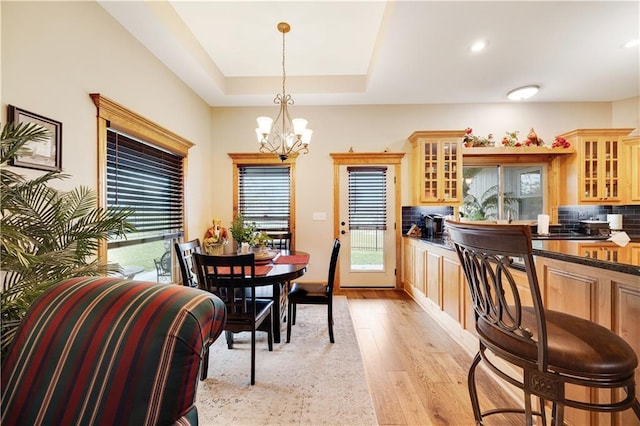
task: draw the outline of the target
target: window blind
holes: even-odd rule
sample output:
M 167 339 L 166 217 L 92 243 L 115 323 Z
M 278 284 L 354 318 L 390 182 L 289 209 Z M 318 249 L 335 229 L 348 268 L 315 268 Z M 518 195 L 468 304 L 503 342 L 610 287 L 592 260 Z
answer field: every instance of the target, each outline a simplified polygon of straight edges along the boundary
M 265 230 L 290 230 L 291 178 L 290 167 L 272 166 L 239 166 L 238 171 L 239 178 L 238 187 L 238 208 L 246 222 L 255 223 L 258 229 Z
M 137 228 L 137 232 L 127 235 L 127 239 L 138 243 L 141 238 L 147 241 L 179 237 L 183 232 L 183 157 L 159 149 L 109 128 L 107 134 L 107 202 L 108 206 L 129 207 L 135 210 L 129 221 Z M 124 244 L 109 243 L 109 248 Z
M 386 230 L 387 225 L 386 208 L 386 167 L 348 167 L 349 226 L 350 230 Z

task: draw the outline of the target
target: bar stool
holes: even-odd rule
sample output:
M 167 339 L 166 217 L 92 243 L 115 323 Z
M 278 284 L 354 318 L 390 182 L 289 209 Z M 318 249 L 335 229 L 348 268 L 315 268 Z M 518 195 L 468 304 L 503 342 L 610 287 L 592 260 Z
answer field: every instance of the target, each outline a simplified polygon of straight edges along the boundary
M 533 416 L 538 416 L 547 424 L 545 404 L 551 403 L 551 422 L 556 426 L 564 423 L 564 406 L 595 412 L 615 412 L 632 408 L 640 421 L 640 405 L 635 395 L 634 371 L 638 365 L 638 359 L 632 347 L 614 332 L 593 322 L 561 312 L 544 309 L 533 259 L 530 227 L 525 225 L 498 225 L 448 221 L 446 225 L 459 257 L 473 302 L 476 330 L 479 340 L 479 350 L 474 358 L 468 374 L 468 386 L 476 424 L 482 424 L 484 417 L 499 413 L 525 413 L 527 425 L 533 425 Z M 524 408 L 502 408 L 481 411 L 475 381 L 475 370 L 481 361 L 500 377 L 524 392 Z M 514 257 L 523 258 L 533 306 L 523 306 L 523 299 L 509 268 Z M 566 395 L 567 384 L 593 390 L 609 390 L 610 397 L 599 400 L 575 400 Z M 522 379 L 517 378 L 499 363 L 493 360 L 497 357 L 522 370 Z M 532 396 L 538 397 L 540 409 L 535 412 L 532 408 Z

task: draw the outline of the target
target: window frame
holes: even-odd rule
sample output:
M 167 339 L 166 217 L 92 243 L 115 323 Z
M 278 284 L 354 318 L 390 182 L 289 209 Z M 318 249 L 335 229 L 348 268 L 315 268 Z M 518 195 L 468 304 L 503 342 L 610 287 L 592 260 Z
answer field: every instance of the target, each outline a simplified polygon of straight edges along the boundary
M 107 208 L 107 128 L 111 127 L 116 130 L 145 141 L 156 147 L 167 151 L 179 156 L 183 157 L 183 226 L 187 230 L 187 224 L 185 212 L 186 207 L 184 190 L 187 186 L 186 177 L 187 160 L 188 150 L 195 144 L 190 141 L 172 132 L 119 104 L 97 93 L 89 94 L 97 109 L 97 134 L 98 156 L 98 207 Z M 107 241 L 100 241 L 97 254 L 100 261 L 107 262 Z
M 292 154 L 286 160 L 282 161 L 276 155 L 269 153 L 227 153 L 233 162 L 233 176 L 232 180 L 233 190 L 233 219 L 237 216 L 239 209 L 239 168 L 244 167 L 258 166 L 262 167 L 266 166 L 281 167 L 287 164 L 290 168 L 290 231 L 292 235 L 291 244 L 291 251 L 295 250 L 296 231 L 296 227 L 295 172 L 295 167 L 297 158 L 299 154 Z

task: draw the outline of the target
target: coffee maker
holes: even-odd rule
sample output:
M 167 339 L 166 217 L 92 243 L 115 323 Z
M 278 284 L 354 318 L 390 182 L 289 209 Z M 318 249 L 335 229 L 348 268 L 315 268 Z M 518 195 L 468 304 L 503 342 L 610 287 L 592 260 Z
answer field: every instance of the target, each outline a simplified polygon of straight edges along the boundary
M 436 214 L 428 214 L 423 216 L 424 222 L 423 235 L 429 237 L 437 237 L 442 235 L 443 229 L 443 216 Z

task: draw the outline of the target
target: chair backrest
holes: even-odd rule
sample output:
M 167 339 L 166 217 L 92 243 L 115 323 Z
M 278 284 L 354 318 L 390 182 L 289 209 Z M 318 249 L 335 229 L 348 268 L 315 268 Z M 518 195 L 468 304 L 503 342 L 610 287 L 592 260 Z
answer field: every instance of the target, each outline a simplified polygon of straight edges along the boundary
M 498 340 L 516 342 L 527 353 L 531 360 L 538 361 L 540 369 L 546 370 L 547 366 L 546 352 L 547 340 L 545 315 L 533 258 L 530 227 L 526 225 L 500 225 L 447 221 L 446 225 L 459 257 L 469 289 L 474 309 L 477 330 L 480 340 L 485 342 Z M 523 260 L 533 306 L 523 306 L 518 286 L 511 272 L 512 258 L 519 258 Z
M 198 287 L 198 282 L 197 277 L 194 271 L 195 271 L 193 260 L 193 254 L 202 252 L 199 238 L 182 243 L 175 243 L 175 249 L 181 272 L 182 281 L 183 285 L 191 287 Z
M 255 295 L 255 253 L 236 255 L 210 255 L 195 253 L 194 260 L 199 282 L 202 288 L 215 294 L 225 303 L 227 310 L 227 323 L 253 321 L 253 313 L 256 312 L 255 307 L 256 300 Z
M 291 250 L 292 233 L 284 231 L 265 231 L 271 239 L 268 243 L 268 246 L 273 249 L 280 250 Z
M 129 280 L 112 277 L 82 277 L 66 280 L 52 286 L 31 305 L 8 351 L 2 360 L 2 410 L 1 424 L 99 424 L 103 425 L 190 424 L 197 419 L 197 411 L 194 405 L 202 359 L 208 348 L 222 332 L 225 319 L 225 307 L 219 299 L 203 291 L 182 286 Z
M 162 256 L 162 257 L 158 259 L 154 259 L 154 263 L 156 268 L 157 280 L 159 283 L 163 277 L 171 278 L 172 274 L 171 267 L 171 251 L 166 251 Z
M 336 268 L 337 268 L 337 262 L 341 245 L 340 240 L 336 238 L 333 242 L 329 268 L 328 272 L 327 287 L 327 292 L 332 295 L 334 285 Z

